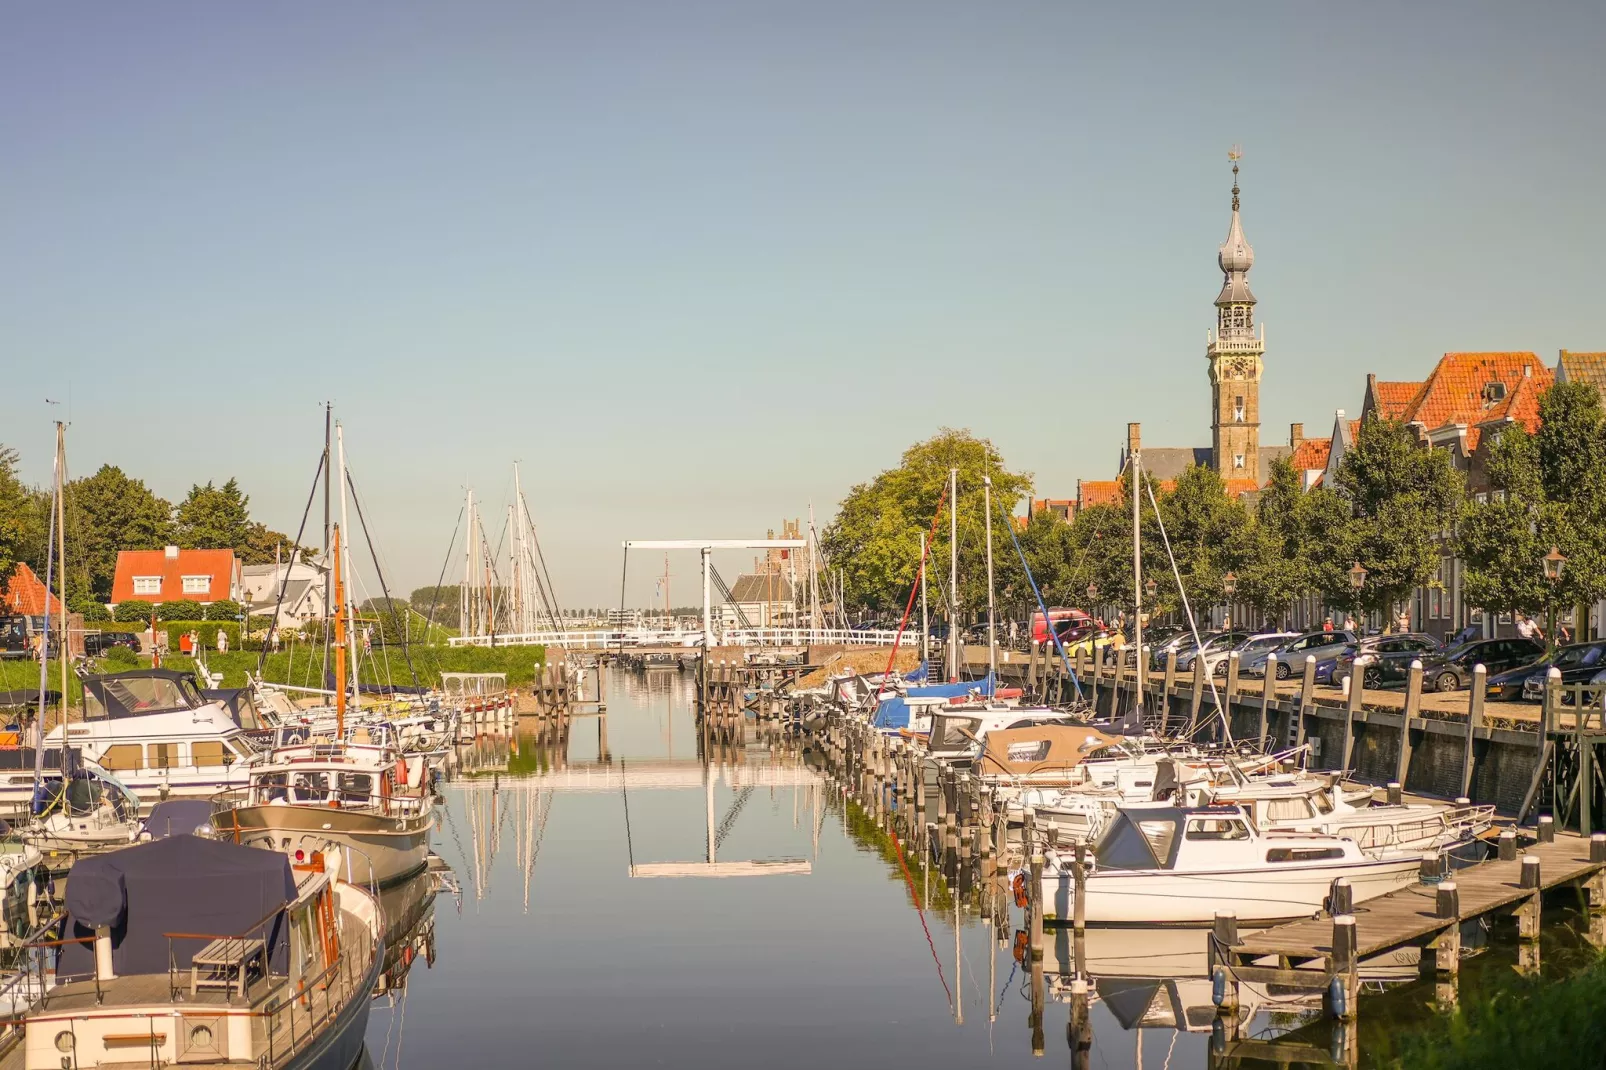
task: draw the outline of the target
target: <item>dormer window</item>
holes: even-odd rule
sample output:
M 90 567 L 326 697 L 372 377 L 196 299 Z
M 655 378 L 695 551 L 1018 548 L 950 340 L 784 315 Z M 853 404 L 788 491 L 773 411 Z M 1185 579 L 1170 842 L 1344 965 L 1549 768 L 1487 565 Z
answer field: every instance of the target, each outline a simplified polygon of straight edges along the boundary
M 1483 392 L 1485 403 L 1492 404 L 1502 401 L 1507 395 L 1506 385 L 1500 381 L 1492 381 L 1486 384 Z

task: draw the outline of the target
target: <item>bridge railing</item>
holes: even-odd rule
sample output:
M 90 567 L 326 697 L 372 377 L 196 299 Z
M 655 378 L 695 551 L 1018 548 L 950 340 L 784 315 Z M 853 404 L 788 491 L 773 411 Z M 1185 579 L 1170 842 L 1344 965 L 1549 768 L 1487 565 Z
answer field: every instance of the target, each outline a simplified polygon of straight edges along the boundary
M 549 631 L 453 637 L 448 640 L 451 646 L 501 647 L 539 645 L 563 647 L 572 650 L 628 649 L 646 647 L 680 647 L 694 654 L 703 647 L 702 632 L 643 629 L 623 630 Z M 713 646 L 798 646 L 815 644 L 840 645 L 890 645 L 898 635 L 895 630 L 814 629 L 807 628 L 743 628 L 714 630 Z M 902 642 L 912 648 L 918 644 L 918 637 L 905 632 Z

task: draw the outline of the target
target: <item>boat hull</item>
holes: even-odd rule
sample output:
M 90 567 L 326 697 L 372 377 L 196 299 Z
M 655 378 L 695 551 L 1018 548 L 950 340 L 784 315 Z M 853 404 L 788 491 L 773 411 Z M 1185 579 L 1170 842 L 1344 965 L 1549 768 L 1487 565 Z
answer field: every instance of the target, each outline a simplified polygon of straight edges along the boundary
M 384 946 L 376 945 L 362 988 L 353 994 L 330 1027 L 305 1049 L 283 1063 L 283 1070 L 353 1070 L 363 1053 L 371 1003 L 370 995 L 379 979 L 384 958 Z
M 307 843 L 309 851 L 329 840 L 346 849 L 343 876 L 354 884 L 385 886 L 399 882 L 425 870 L 429 848 L 429 836 L 434 824 L 432 812 L 414 816 L 387 816 L 361 811 L 349 811 L 326 807 L 267 804 L 236 807 L 217 816 L 219 831 L 234 835 L 241 842 L 283 851 Z
M 1240 923 L 1272 923 L 1308 917 L 1319 911 L 1336 877 L 1347 877 L 1357 904 L 1414 883 L 1419 874 L 1419 860 L 1411 856 L 1385 860 L 1341 864 L 1286 865 L 1273 872 L 1265 869 L 1186 872 L 1151 870 L 1094 872 L 1088 879 L 1084 916 L 1090 925 L 1166 925 L 1198 927 L 1211 926 L 1217 911 L 1234 911 Z M 1045 875 L 1042 889 L 1045 919 L 1066 922 L 1073 920 L 1074 881 L 1068 873 Z

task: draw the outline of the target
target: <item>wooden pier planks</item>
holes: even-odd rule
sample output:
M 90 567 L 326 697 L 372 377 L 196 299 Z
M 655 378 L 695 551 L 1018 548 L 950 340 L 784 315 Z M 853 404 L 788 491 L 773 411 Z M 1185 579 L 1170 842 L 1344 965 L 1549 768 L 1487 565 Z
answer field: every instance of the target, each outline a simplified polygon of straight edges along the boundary
M 1365 902 L 1356 906 L 1357 957 L 1362 959 L 1404 947 L 1424 944 L 1452 923 L 1435 915 L 1435 885 L 1417 884 Z M 1287 923 L 1247 936 L 1230 950 L 1235 960 L 1246 967 L 1269 957 L 1291 966 L 1327 959 L 1332 951 L 1333 920 L 1325 917 Z M 1521 856 L 1513 861 L 1490 860 L 1453 873 L 1459 892 L 1459 920 L 1463 921 L 1519 907 L 1532 897 L 1532 891 L 1520 886 Z M 1606 863 L 1590 861 L 1590 840 L 1576 835 L 1558 835 L 1553 843 L 1532 843 L 1524 854 L 1540 859 L 1540 890 L 1575 884 L 1606 870 Z

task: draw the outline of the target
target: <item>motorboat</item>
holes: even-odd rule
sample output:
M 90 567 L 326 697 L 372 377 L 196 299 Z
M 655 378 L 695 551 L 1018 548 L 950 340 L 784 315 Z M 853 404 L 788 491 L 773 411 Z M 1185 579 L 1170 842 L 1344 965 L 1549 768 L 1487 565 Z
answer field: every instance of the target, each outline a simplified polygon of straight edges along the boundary
M 126 846 L 136 840 L 140 831 L 140 800 L 132 790 L 93 762 L 82 762 L 78 768 L 64 776 L 41 778 L 32 803 L 32 819 L 20 833 L 23 841 L 49 854 L 73 857 Z
M 1310 916 L 1319 911 L 1337 877 L 1347 878 L 1357 904 L 1416 881 L 1421 857 L 1415 851 L 1385 850 L 1366 854 L 1354 839 L 1317 833 L 1260 830 L 1240 806 L 1189 807 L 1155 806 L 1121 808 L 1093 845 L 1085 876 L 1084 915 L 1089 924 L 1211 925 L 1216 911 L 1233 910 L 1242 923 L 1268 923 Z M 1075 897 L 1074 854 L 1050 851 L 1041 889 L 1045 917 L 1071 921 Z
M 146 803 L 173 795 L 211 795 L 220 790 L 246 783 L 245 766 L 258 757 L 259 749 L 221 701 L 204 699 L 187 673 L 161 669 L 142 669 L 83 677 L 84 719 L 55 726 L 43 740 L 48 755 L 66 745 L 116 778 Z M 0 775 L 0 802 L 29 803 L 34 793 L 34 770 L 17 768 Z
M 78 862 L 69 883 L 54 986 L 43 988 L 16 1028 L 0 1039 L 0 1070 L 33 1070 L 116 1065 L 256 1066 L 284 1070 L 350 1070 L 362 1053 L 372 990 L 383 960 L 378 899 L 340 876 L 333 860 L 316 857 L 298 866 L 281 854 L 190 835 L 176 835 Z
M 280 747 L 252 769 L 249 784 L 243 790 L 220 794 L 214 801 L 214 827 L 237 842 L 310 855 L 325 841 L 334 841 L 347 857 L 346 871 L 354 882 L 384 886 L 404 880 L 425 868 L 434 818 L 432 785 L 423 756 L 398 756 L 392 748 L 339 742 Z
M 1024 707 L 989 704 L 943 708 L 930 713 L 930 729 L 924 740 L 928 757 L 957 764 L 974 764 L 983 753 L 986 741 L 993 733 L 1014 729 L 1045 728 L 1055 725 L 1073 727 L 1078 725 L 1061 711 L 1046 707 Z

